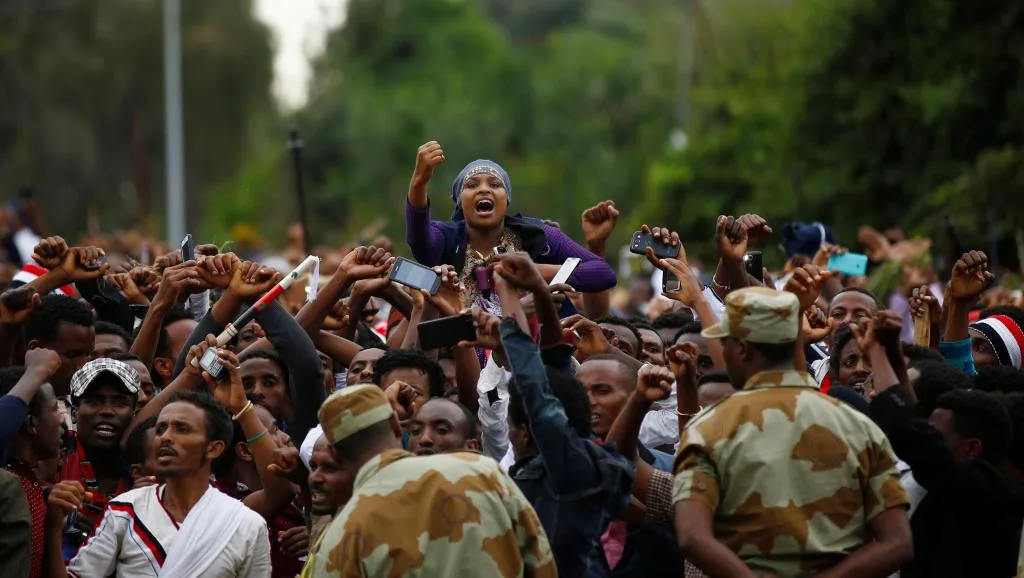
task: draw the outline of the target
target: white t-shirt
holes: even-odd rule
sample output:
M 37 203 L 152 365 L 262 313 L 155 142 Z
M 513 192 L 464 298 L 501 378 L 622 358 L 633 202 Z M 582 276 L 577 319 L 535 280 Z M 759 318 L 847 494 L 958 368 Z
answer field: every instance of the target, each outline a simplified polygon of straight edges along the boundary
M 69 577 L 86 578 L 115 576 L 121 578 L 158 577 L 166 556 L 178 534 L 179 527 L 171 518 L 163 504 L 162 497 L 165 486 L 159 485 L 132 490 L 118 496 L 109 502 L 102 521 L 95 534 L 69 563 L 67 569 Z M 266 523 L 260 515 L 237 502 L 247 513 L 243 522 L 211 567 L 204 574 L 204 578 L 269 578 L 271 574 L 269 537 Z

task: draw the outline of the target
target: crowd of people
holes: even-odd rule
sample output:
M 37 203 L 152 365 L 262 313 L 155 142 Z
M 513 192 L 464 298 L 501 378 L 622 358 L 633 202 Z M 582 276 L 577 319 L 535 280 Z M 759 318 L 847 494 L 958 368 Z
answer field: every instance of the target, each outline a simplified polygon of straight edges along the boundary
M 5 220 L 6 288 L 0 297 L 0 575 L 6 577 L 580 577 L 1024 577 L 1020 545 L 1024 513 L 1024 312 L 1015 294 L 999 288 L 985 253 L 968 250 L 944 273 L 919 258 L 928 243 L 865 230 L 852 249 L 900 267 L 902 281 L 890 296 L 865 290 L 863 277 L 829 269 L 830 257 L 846 252 L 823 224 L 790 223 L 777 232 L 759 215 L 723 216 L 709 225 L 719 262 L 705 273 L 670 228 L 643 225 L 650 274 L 617 276 L 605 253 L 620 214 L 609 200 L 581 213 L 582 241 L 571 239 L 556 223 L 513 213 L 510 175 L 492 160 L 470 161 L 451 184 L 452 218 L 433 221 L 429 184 L 446 153 L 432 141 L 419 148 L 404 211 L 410 255 L 441 279 L 435 292 L 393 282 L 396 250 L 387 240 L 320 253 L 320 265 L 238 328 L 233 322 L 306 257 L 294 246 L 278 257 L 238 254 L 201 244 L 192 256 L 123 238 L 93 236 L 74 246 L 48 233 L 36 207 L 32 222 Z M 420 329 L 425 322 L 461 316 L 473 329 L 449 346 L 421 348 Z M 747 257 L 760 243 L 781 243 L 789 258 L 781 271 L 752 270 Z M 568 259 L 580 260 L 567 279 L 554 279 Z

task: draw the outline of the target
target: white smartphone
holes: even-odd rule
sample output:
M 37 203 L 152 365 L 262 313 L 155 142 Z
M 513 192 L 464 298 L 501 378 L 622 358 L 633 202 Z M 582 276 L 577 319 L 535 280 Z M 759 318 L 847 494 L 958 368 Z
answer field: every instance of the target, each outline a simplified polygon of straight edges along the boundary
M 581 261 L 581 258 L 569 257 L 563 264 L 552 280 L 549 285 L 554 285 L 566 283 L 568 279 Z

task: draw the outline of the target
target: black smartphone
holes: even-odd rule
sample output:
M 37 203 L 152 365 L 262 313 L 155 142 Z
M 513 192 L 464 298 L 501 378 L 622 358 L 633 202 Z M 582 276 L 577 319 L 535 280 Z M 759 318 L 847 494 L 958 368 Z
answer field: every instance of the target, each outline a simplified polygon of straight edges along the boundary
M 436 294 L 441 284 L 441 278 L 439 274 L 430 268 L 410 260 L 398 256 L 392 268 L 389 278 L 395 282 L 416 289 L 423 289 L 428 290 L 431 295 Z
M 181 243 L 180 247 L 183 261 L 192 261 L 195 257 L 195 246 L 193 238 L 191 234 L 186 234 Z
M 633 235 L 630 244 L 629 249 L 631 253 L 639 255 L 646 255 L 646 248 L 653 247 L 655 257 L 662 259 L 678 257 L 680 250 L 680 245 L 667 245 L 654 239 L 653 234 L 640 231 L 636 231 Z
M 674 293 L 681 290 L 681 282 L 674 274 L 664 269 L 661 274 L 663 274 L 662 291 L 666 293 Z
M 216 348 L 209 348 L 200 359 L 200 365 L 201 369 L 210 375 L 214 380 L 218 380 L 223 370 L 223 366 L 219 361 L 218 352 Z
M 476 331 L 471 317 L 466 315 L 458 315 L 422 322 L 417 326 L 420 349 L 426 351 L 434 349 L 454 346 L 462 341 L 476 341 Z
M 763 284 L 764 283 L 763 272 L 763 256 L 761 251 L 748 251 L 744 257 L 744 261 L 747 273 Z

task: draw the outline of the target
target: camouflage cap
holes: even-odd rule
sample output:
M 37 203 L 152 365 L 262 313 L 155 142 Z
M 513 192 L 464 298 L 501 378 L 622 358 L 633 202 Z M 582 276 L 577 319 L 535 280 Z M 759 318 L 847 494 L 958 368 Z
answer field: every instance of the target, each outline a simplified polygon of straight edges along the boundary
M 795 341 L 798 335 L 800 318 L 798 298 L 793 294 L 760 287 L 751 287 L 730 292 L 726 299 L 724 316 L 717 324 L 704 329 L 700 335 L 709 339 L 719 339 L 729 336 L 756 343 L 786 343 Z
M 370 384 L 350 386 L 336 392 L 325 400 L 318 412 L 318 419 L 323 428 L 324 435 L 331 444 L 336 444 L 356 433 L 390 418 L 394 413 L 390 403 L 384 393 L 378 386 Z

